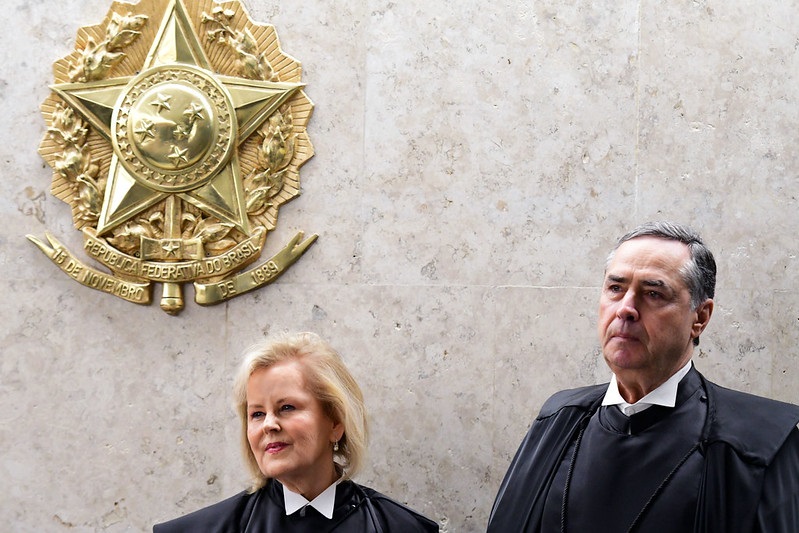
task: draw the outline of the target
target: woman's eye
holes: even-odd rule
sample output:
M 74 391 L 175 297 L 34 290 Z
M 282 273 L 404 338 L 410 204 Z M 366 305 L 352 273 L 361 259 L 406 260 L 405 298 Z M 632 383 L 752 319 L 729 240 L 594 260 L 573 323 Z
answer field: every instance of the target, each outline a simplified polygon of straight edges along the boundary
M 280 411 L 282 412 L 291 411 L 295 409 L 295 408 L 293 405 L 289 404 L 285 404 L 280 407 Z
M 255 411 L 250 414 L 250 419 L 256 419 L 260 418 L 264 416 L 264 413 L 260 411 Z

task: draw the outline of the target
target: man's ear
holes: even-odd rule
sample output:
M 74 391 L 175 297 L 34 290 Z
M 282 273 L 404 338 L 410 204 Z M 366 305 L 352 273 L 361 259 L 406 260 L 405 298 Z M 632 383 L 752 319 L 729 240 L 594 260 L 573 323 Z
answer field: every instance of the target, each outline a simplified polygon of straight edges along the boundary
M 706 300 L 696 308 L 696 319 L 692 326 L 691 334 L 694 339 L 698 338 L 708 324 L 712 315 L 714 307 L 714 302 L 711 298 Z

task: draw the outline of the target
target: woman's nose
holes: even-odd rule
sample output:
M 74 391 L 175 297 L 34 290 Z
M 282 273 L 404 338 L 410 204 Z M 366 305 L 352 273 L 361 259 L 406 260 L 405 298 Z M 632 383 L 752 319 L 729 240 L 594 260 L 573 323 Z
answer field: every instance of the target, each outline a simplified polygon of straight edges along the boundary
M 274 414 L 266 413 L 263 420 L 262 430 L 265 434 L 271 431 L 277 431 L 280 427 L 278 423 L 277 418 Z

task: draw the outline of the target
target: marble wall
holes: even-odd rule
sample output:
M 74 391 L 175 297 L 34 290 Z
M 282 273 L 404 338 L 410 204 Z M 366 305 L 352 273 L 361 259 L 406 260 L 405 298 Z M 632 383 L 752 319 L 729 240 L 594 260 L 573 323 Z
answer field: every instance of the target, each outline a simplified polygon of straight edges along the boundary
M 597 345 L 594 324 L 604 257 L 617 236 L 642 220 L 671 219 L 698 227 L 718 257 L 717 311 L 694 357 L 698 368 L 717 383 L 799 403 L 799 342 L 797 136 L 799 117 L 799 1 L 757 2 L 742 0 L 457 1 L 245 1 L 252 18 L 276 26 L 284 50 L 302 62 L 307 94 L 317 107 L 307 129 L 317 154 L 302 170 L 303 196 L 284 206 L 267 246 L 281 247 L 298 230 L 319 234 L 319 241 L 276 284 L 208 309 L 190 302 L 177 318 L 90 290 L 68 279 L 24 235 L 50 232 L 73 250 L 80 250 L 80 234 L 72 227 L 69 206 L 49 195 L 51 172 L 36 152 L 45 127 L 38 108 L 49 92 L 52 62 L 72 51 L 77 28 L 102 21 L 110 0 L 6 1 L 0 24 L 0 104 L 3 110 L 0 250 L 2 347 L 0 386 L 0 523 L 16 532 L 148 531 L 152 523 L 182 514 L 242 490 L 245 477 L 238 455 L 237 424 L 228 399 L 232 375 L 245 346 L 269 333 L 310 329 L 333 341 L 361 383 L 370 409 L 372 434 L 368 464 L 360 480 L 438 520 L 446 532 L 483 531 L 496 490 L 516 447 L 546 396 L 559 389 L 608 379 Z

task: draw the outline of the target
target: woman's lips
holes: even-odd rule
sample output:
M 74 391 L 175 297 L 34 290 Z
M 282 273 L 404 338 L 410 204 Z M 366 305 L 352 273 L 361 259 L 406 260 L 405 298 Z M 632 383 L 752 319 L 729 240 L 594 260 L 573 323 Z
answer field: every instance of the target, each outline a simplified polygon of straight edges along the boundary
M 288 447 L 288 444 L 283 442 L 276 442 L 270 443 L 266 446 L 266 453 L 273 454 L 278 453 L 287 447 Z

